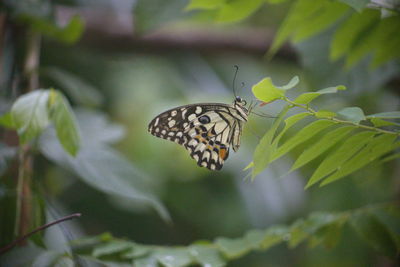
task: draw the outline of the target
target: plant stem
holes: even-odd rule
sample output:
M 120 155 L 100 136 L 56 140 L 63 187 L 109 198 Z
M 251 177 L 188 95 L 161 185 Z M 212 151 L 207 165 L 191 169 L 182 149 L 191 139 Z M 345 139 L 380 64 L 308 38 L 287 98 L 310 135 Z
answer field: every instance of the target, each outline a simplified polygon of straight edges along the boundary
M 396 135 L 400 136 L 400 132 L 396 132 L 382 129 L 371 126 L 360 124 L 354 122 L 343 120 L 333 117 L 324 117 L 323 119 L 334 121 L 334 122 L 344 124 L 355 126 L 355 127 L 364 129 L 378 132 L 387 134 Z M 307 110 L 310 114 L 316 117 L 317 113 L 318 112 L 311 108 L 307 105 L 300 104 L 295 102 L 291 100 L 286 97 L 285 97 L 281 100 L 283 100 L 294 106 Z
M 80 217 L 81 215 L 80 213 L 76 213 L 61 218 L 55 221 L 45 224 L 26 234 L 18 238 L 11 243 L 6 246 L 2 248 L 0 248 L 0 255 L 6 252 L 18 244 L 26 239 L 32 235 L 49 227 L 67 220 L 73 219 L 77 217 Z

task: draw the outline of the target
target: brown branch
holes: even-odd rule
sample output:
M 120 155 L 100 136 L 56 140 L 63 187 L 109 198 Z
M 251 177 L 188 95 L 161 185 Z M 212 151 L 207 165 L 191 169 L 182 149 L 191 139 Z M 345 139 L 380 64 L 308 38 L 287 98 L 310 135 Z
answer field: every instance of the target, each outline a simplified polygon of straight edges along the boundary
M 64 221 L 73 219 L 77 217 L 80 217 L 81 215 L 80 213 L 76 213 L 61 218 L 57 220 L 46 224 L 41 226 L 34 230 L 22 236 L 11 243 L 2 248 L 0 248 L 0 255 L 3 254 L 34 234 L 47 228 L 60 223 Z
M 210 53 L 233 52 L 238 52 L 258 55 L 261 56 L 265 55 L 272 43 L 274 36 L 274 32 L 268 28 L 243 28 L 238 27 L 232 28 L 213 27 L 184 29 L 178 30 L 159 30 L 141 34 L 135 33 L 133 25 L 132 18 L 125 18 L 132 14 L 123 12 L 114 14 L 108 10 L 96 9 L 91 9 L 58 7 L 57 12 L 57 17 L 61 24 L 66 22 L 72 16 L 78 14 L 85 20 L 85 32 L 79 44 L 106 50 L 119 51 L 123 53 L 140 50 L 154 52 L 168 52 L 197 51 Z M 278 52 L 276 57 L 291 60 L 297 59 L 295 50 L 286 43 Z

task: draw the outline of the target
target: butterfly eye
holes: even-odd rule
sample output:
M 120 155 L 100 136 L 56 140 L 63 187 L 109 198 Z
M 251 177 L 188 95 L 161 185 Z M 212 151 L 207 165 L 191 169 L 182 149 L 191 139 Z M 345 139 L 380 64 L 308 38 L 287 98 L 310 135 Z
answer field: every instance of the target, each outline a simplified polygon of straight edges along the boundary
M 210 123 L 210 118 L 206 115 L 201 116 L 199 119 L 198 119 L 200 123 L 205 124 Z

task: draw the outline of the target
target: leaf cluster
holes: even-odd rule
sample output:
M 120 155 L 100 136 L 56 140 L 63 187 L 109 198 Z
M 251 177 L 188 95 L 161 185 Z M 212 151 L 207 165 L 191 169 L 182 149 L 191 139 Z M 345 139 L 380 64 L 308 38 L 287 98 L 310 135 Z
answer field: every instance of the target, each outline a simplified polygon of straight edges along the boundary
M 295 0 L 291 5 L 289 12 L 280 27 L 268 52 L 269 57 L 275 54 L 280 47 L 288 40 L 298 43 L 310 38 L 332 27 L 337 27 L 331 41 L 330 58 L 333 62 L 345 57 L 345 66 L 349 68 L 371 53 L 373 57 L 371 67 L 377 67 L 390 60 L 400 58 L 400 53 L 398 49 L 400 42 L 400 38 L 397 32 L 400 25 L 400 11 L 397 6 L 389 7 L 383 4 L 369 5 L 369 0 L 338 0 L 334 1 L 328 0 L 315 1 L 309 0 Z M 229 1 L 223 0 L 216 1 L 202 0 L 193 0 L 187 5 L 186 10 L 201 10 L 205 12 L 212 10 L 216 13 L 214 20 L 218 22 L 227 23 L 238 22 L 250 16 L 266 3 L 275 4 L 286 2 L 286 0 Z
M 343 212 L 314 212 L 304 219 L 299 219 L 290 225 L 275 225 L 263 230 L 251 230 L 242 237 L 238 238 L 216 238 L 213 242 L 205 241 L 199 241 L 187 246 L 161 246 L 145 245 L 112 237 L 109 233 L 74 241 L 74 252 L 87 259 L 104 263 L 125 264 L 129 263 L 135 266 L 149 266 L 180 267 L 192 265 L 209 266 L 224 266 L 230 261 L 242 257 L 252 251 L 266 251 L 275 246 L 284 243 L 291 249 L 296 247 L 302 243 L 306 243 L 310 249 L 320 245 L 329 248 L 333 248 L 338 244 L 344 225 L 349 225 L 360 237 L 379 251 L 389 257 L 395 258 L 400 248 L 400 237 L 396 229 L 383 222 L 382 218 L 389 219 L 392 223 L 400 220 L 398 208 L 392 204 L 384 204 Z
M 282 100 L 287 103 L 271 127 L 261 139 L 254 153 L 253 161 L 247 168 L 252 167 L 252 176 L 254 177 L 260 173 L 271 163 L 289 152 L 299 145 L 308 141 L 313 141 L 295 161 L 290 170 L 294 171 L 322 155 L 325 155 L 309 180 L 306 187 L 322 181 L 321 185 L 325 185 L 348 175 L 377 160 L 385 161 L 399 156 L 395 150 L 400 146 L 398 124 L 387 119 L 400 119 L 400 112 L 396 111 L 369 115 L 365 115 L 360 107 L 348 107 L 336 112 L 325 110 L 316 111 L 309 106 L 313 100 L 322 95 L 335 93 L 346 88 L 342 86 L 326 88 L 315 92 L 307 92 L 300 95 L 293 101 L 286 97 L 286 91 L 296 86 L 299 80 L 296 76 L 287 85 L 279 87 L 274 85 L 270 78 L 265 78 L 251 88 L 256 98 L 267 103 L 277 100 Z M 307 117 L 312 119 L 308 122 L 304 123 L 302 129 L 286 140 L 282 137 L 299 122 L 304 121 Z M 291 108 L 299 108 L 305 111 L 285 118 L 285 116 Z M 395 127 L 395 130 L 382 129 L 388 126 Z M 382 159 L 382 156 L 388 155 L 390 152 L 394 152 L 388 158 Z

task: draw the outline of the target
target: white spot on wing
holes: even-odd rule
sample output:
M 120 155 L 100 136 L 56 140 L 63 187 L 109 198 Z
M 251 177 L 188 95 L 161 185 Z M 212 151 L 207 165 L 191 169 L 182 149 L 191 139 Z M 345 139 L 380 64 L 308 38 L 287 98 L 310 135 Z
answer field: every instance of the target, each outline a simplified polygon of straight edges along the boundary
M 203 162 L 202 161 L 201 166 L 206 167 L 207 166 L 207 162 Z
M 199 156 L 196 154 L 192 157 L 197 161 L 199 160 Z
M 169 131 L 168 136 L 174 136 L 176 134 L 174 132 L 170 132 Z
M 195 114 L 191 114 L 188 116 L 188 120 L 191 121 L 195 119 L 196 117 L 196 115 Z
M 166 133 L 166 130 L 162 130 L 161 133 L 163 135 L 167 134 Z
M 159 118 L 156 118 L 154 125 L 155 126 L 157 126 L 159 121 Z
M 185 115 L 187 111 L 188 110 L 184 109 L 182 111 L 182 118 L 185 119 Z
M 171 112 L 171 116 L 173 117 L 177 115 L 177 111 L 175 110 Z
M 168 122 L 168 125 L 170 128 L 174 126 L 175 124 L 175 120 L 172 120 Z
M 196 114 L 200 114 L 202 112 L 202 108 L 199 106 L 197 106 L 195 112 Z
M 181 132 L 177 132 L 176 136 L 178 137 L 182 137 L 183 135 L 183 133 Z
M 195 146 L 199 143 L 194 139 L 193 139 L 189 141 L 188 144 L 190 146 Z

